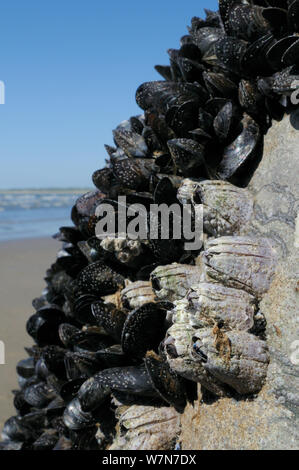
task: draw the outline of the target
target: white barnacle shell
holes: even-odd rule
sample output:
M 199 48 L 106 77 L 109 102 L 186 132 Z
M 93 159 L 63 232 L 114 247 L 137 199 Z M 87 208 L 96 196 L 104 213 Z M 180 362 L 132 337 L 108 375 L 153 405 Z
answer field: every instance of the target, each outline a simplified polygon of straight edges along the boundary
M 237 187 L 225 181 L 215 180 L 208 180 L 202 181 L 189 178 L 184 180 L 178 190 L 177 197 L 182 204 L 203 205 L 203 220 L 205 233 L 217 237 L 224 235 L 239 235 L 242 226 L 248 223 L 252 217 L 253 213 L 253 199 L 249 191 L 245 189 Z
M 138 281 L 131 283 L 121 291 L 121 297 L 122 303 L 130 309 L 134 309 L 142 306 L 143 304 L 155 301 L 155 294 L 152 288 L 151 282 L 147 281 Z
M 134 264 L 135 259 L 141 255 L 143 251 L 142 242 L 139 240 L 134 240 L 130 238 L 124 234 L 119 234 L 115 236 L 107 236 L 101 243 L 101 247 L 105 250 L 114 253 L 115 257 L 122 263 L 129 265 Z
M 277 253 L 267 239 L 252 237 L 222 237 L 220 238 L 207 241 L 204 252 L 200 256 L 200 263 L 204 270 L 207 281 L 217 282 L 229 287 L 245 290 L 259 298 L 268 291 L 274 275 L 277 262 Z
M 189 204 L 195 204 L 194 197 L 201 183 L 201 181 L 197 179 L 190 178 L 187 178 L 183 179 L 178 189 L 177 194 L 177 198 L 181 203 L 186 205 Z
M 206 359 L 203 364 L 204 369 L 221 382 L 228 385 L 233 388 L 240 394 L 249 394 L 257 392 L 261 389 L 267 374 L 267 370 L 269 362 L 269 355 L 266 342 L 253 335 L 243 331 L 227 331 L 218 336 L 214 329 L 203 329 L 197 331 L 196 336 L 199 344 L 198 348 L 201 353 L 201 357 L 205 356 Z
M 254 323 L 254 316 L 256 308 L 256 301 L 254 297 L 247 292 L 213 283 L 199 283 L 196 287 L 191 289 L 187 296 L 189 302 L 190 320 L 191 325 L 195 328 L 201 328 L 209 326 L 214 326 L 217 322 L 222 321 L 226 329 L 247 330 L 251 329 Z
M 128 408 L 124 406 L 119 407 L 116 412 L 119 422 L 117 426 L 117 431 L 116 436 L 109 450 L 167 450 L 173 447 L 180 432 L 180 414 L 172 407 L 159 407 L 134 405 Z
M 168 330 L 166 339 L 164 345 L 166 357 L 171 369 L 181 376 L 194 382 L 200 383 L 217 396 L 224 396 L 224 391 L 222 385 L 218 380 L 211 376 L 209 372 L 205 370 L 201 361 L 195 361 L 192 355 L 193 341 L 193 337 L 196 331 L 191 324 L 189 306 L 187 298 L 176 302 L 173 312 L 173 319 L 174 323 Z
M 173 263 L 174 264 L 163 266 L 158 266 L 151 274 L 151 279 L 152 285 L 157 297 L 161 300 L 173 301 L 184 298 L 191 286 L 196 285 L 200 282 L 202 274 L 200 267 L 196 266 Z

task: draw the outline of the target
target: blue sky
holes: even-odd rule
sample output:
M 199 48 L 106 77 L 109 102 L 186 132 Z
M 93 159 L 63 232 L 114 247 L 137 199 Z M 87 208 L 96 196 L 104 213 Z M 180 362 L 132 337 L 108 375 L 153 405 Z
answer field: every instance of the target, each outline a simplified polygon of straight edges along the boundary
M 168 64 L 167 48 L 179 48 L 179 38 L 187 32 L 186 28 L 193 16 L 203 16 L 203 8 L 218 9 L 216 0 L 159 0 L 144 1 L 130 0 L 124 1 L 80 0 L 2 0 L 0 8 L 0 79 L 6 85 L 6 104 L 0 106 L 0 188 L 63 187 L 91 187 L 91 175 L 94 170 L 103 166 L 106 155 L 103 145 L 112 142 L 111 131 L 122 120 L 139 113 L 135 100 L 135 91 L 142 82 L 160 79 L 153 67 L 157 64 Z

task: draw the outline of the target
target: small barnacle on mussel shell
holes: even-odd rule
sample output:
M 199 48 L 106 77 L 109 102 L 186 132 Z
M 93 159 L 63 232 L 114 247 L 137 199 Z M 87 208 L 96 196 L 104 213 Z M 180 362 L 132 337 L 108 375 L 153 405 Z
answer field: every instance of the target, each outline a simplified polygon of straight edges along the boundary
M 116 237 L 108 236 L 102 240 L 101 245 L 102 248 L 107 251 L 113 253 L 118 261 L 129 266 L 135 267 L 141 263 L 141 259 L 143 254 L 143 245 L 142 241 L 138 240 L 134 240 L 129 238 L 124 234 L 118 234 Z
M 205 251 L 200 255 L 200 259 L 203 263 L 206 276 L 207 279 L 213 282 L 219 282 L 229 287 L 242 289 L 259 298 L 268 290 L 274 275 L 277 262 L 277 254 L 275 250 L 268 239 L 253 237 L 221 237 L 206 242 Z

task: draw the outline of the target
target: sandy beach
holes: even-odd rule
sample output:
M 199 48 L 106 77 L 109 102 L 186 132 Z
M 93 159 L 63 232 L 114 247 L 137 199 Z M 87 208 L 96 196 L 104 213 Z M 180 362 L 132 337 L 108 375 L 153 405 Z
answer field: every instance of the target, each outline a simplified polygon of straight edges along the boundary
M 27 357 L 23 347 L 32 345 L 33 342 L 26 332 L 25 325 L 28 318 L 34 311 L 31 303 L 33 298 L 39 296 L 45 286 L 44 277 L 46 270 L 55 259 L 56 253 L 59 249 L 59 243 L 49 238 L 33 239 L 3 242 L 0 243 L 0 296 L 1 314 L 0 339 L 5 345 L 5 365 L 0 365 L 0 430 L 2 430 L 3 424 L 6 419 L 15 413 L 13 405 L 13 397 L 11 390 L 17 388 L 17 378 L 15 370 L 18 360 Z

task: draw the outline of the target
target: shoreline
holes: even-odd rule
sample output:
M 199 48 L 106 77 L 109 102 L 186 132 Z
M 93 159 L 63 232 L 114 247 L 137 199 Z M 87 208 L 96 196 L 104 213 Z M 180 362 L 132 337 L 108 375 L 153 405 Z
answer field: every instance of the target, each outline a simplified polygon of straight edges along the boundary
M 0 246 L 0 339 L 5 345 L 5 365 L 0 365 L 0 433 L 6 419 L 16 414 L 13 404 L 13 398 L 12 389 L 18 389 L 16 366 L 18 361 L 27 357 L 24 347 L 33 345 L 33 341 L 26 332 L 26 321 L 34 312 L 31 302 L 34 298 L 39 296 L 46 285 L 44 279 L 46 271 L 54 261 L 61 244 L 49 236 L 1 241 Z

